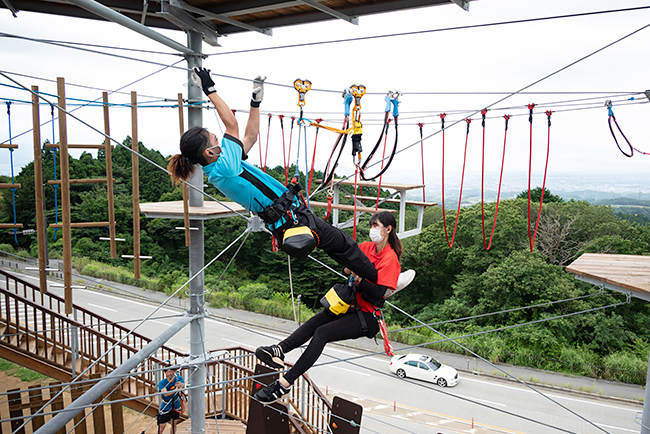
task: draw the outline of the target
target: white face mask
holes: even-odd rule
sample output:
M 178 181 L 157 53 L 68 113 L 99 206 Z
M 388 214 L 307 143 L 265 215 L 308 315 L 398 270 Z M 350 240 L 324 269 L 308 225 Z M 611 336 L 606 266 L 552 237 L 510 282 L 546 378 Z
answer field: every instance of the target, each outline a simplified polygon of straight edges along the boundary
M 371 228 L 370 231 L 369 235 L 371 240 L 376 244 L 380 243 L 384 238 L 385 237 L 381 235 L 381 231 L 382 229 L 375 228 Z

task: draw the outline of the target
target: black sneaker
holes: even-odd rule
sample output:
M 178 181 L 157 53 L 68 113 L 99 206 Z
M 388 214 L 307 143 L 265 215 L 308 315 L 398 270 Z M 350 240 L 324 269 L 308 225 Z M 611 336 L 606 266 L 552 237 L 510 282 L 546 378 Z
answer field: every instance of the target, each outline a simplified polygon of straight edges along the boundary
M 280 384 L 279 380 L 274 381 L 274 382 L 255 393 L 254 398 L 258 401 L 264 404 L 270 404 L 275 402 L 283 398 L 289 394 L 291 390 L 291 386 L 288 388 L 286 388 Z
M 264 363 L 274 368 L 279 369 L 284 369 L 284 355 L 282 350 L 279 345 L 273 345 L 271 346 L 263 346 L 257 348 L 255 354 L 258 359 Z

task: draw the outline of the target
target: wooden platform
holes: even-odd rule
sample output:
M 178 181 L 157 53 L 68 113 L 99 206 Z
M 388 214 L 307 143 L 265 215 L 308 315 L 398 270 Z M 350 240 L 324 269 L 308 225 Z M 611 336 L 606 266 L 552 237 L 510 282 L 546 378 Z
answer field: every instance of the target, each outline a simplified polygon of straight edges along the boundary
M 335 179 L 332 188 L 333 192 L 332 221 L 334 226 L 340 228 L 352 227 L 355 220 L 354 217 L 342 223 L 339 222 L 339 210 L 343 210 L 348 211 L 353 210 L 353 206 L 340 204 L 340 198 L 348 198 L 353 197 L 353 187 L 356 185 L 360 187 L 368 187 L 386 189 L 395 191 L 387 198 L 379 198 L 385 203 L 392 203 L 399 204 L 398 223 L 398 236 L 402 239 L 411 236 L 417 235 L 422 231 L 423 214 L 426 207 L 437 205 L 432 202 L 413 201 L 406 199 L 406 192 L 410 190 L 423 188 L 424 184 L 411 184 L 384 182 L 379 183 L 375 181 L 360 181 L 356 182 L 352 179 Z M 405 229 L 406 205 L 411 205 L 415 207 L 418 213 L 417 218 L 416 227 L 409 230 Z M 360 213 L 367 212 L 393 211 L 392 210 L 382 209 L 380 204 L 379 210 L 375 211 L 373 207 L 367 207 L 363 206 L 363 200 L 376 200 L 368 196 L 357 196 L 358 205 L 356 218 Z M 323 180 L 314 180 L 318 185 Z M 313 206 L 319 207 L 320 205 L 312 202 Z M 345 207 L 352 207 L 352 209 L 344 208 Z
M 223 204 L 211 201 L 205 201 L 203 207 L 189 207 L 189 213 L 190 219 L 201 220 L 206 220 L 236 216 L 239 213 L 249 213 L 240 205 L 233 202 L 223 202 Z M 184 219 L 183 201 L 173 201 L 170 202 L 140 203 L 140 210 L 146 217 L 151 218 Z
M 567 267 L 566 271 L 575 274 L 576 278 L 596 285 L 600 284 L 609 289 L 627 294 L 650 301 L 650 256 L 623 255 L 609 254 L 598 254 L 586 253 Z

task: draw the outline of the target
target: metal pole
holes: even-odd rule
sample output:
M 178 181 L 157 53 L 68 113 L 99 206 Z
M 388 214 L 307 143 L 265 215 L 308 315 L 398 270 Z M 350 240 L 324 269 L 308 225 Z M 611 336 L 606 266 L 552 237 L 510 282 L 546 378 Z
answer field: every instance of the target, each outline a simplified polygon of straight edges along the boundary
M 106 6 L 93 0 L 69 0 L 69 2 L 77 6 L 93 13 L 110 21 L 117 23 L 167 46 L 185 54 L 191 54 L 192 50 L 173 40 L 163 35 L 152 30 L 146 26 L 125 16 Z
M 645 390 L 643 412 L 641 430 L 641 434 L 650 434 L 650 355 L 649 360 L 646 381 L 646 386 Z
M 190 324 L 190 357 L 187 363 L 191 364 L 193 359 L 202 360 L 205 356 L 204 331 L 204 277 L 202 272 L 189 284 L 190 307 L 189 312 L 195 317 Z M 191 419 L 191 434 L 200 434 L 205 432 L 205 395 L 206 369 L 205 364 L 199 363 L 189 371 L 189 384 L 193 387 L 189 392 L 189 415 Z M 189 275 L 193 276 L 204 268 L 204 225 L 202 220 L 191 220 L 191 227 L 199 230 L 190 230 L 189 265 Z M 188 181 L 200 191 L 189 189 L 189 207 L 203 207 L 203 184 L 204 176 L 201 166 L 196 165 L 194 173 Z M 195 55 L 186 55 L 188 66 L 188 98 L 189 102 L 201 101 L 203 97 L 202 90 L 192 82 L 190 75 L 193 67 L 200 67 L 202 63 L 202 57 Z M 189 106 L 188 111 L 188 127 L 202 126 L 202 108 Z M 188 31 L 188 48 L 195 53 L 202 53 L 202 37 L 200 33 Z
M 72 404 L 60 411 L 48 422 L 35 432 L 35 434 L 53 434 L 64 428 L 66 424 L 87 407 L 91 405 L 124 376 L 153 354 L 165 343 L 172 337 L 186 326 L 194 317 L 190 315 L 183 317 L 162 333 L 125 362 L 103 378 L 94 386 L 76 400 Z

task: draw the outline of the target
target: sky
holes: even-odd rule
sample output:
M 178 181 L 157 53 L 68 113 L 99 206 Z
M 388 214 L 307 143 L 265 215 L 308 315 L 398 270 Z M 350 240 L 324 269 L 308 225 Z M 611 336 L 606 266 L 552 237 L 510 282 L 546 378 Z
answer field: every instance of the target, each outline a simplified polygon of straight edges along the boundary
M 646 0 L 548 0 L 535 2 L 516 0 L 482 0 L 471 2 L 469 13 L 454 4 L 360 17 L 358 26 L 337 21 L 273 29 L 273 37 L 249 32 L 220 38 L 221 48 L 204 44 L 204 53 L 215 54 L 204 60 L 204 66 L 212 70 L 218 92 L 237 114 L 242 132 L 246 120 L 252 80 L 258 73 L 268 77 L 261 113 L 261 149 L 266 150 L 269 112 L 273 115 L 268 140 L 268 166 L 283 164 L 282 136 L 277 115 L 298 116 L 297 93 L 291 86 L 296 78 L 309 79 L 313 89 L 306 95 L 305 116 L 339 128 L 343 120 L 342 90 L 354 84 L 365 85 L 368 93 L 362 100 L 363 144 L 366 153 L 378 141 L 387 90 L 401 91 L 398 155 L 383 179 L 393 182 L 421 182 L 421 147 L 424 151 L 425 183 L 429 186 L 440 186 L 442 139 L 440 132 L 439 112 L 447 112 L 446 126 L 462 121 L 445 132 L 445 186 L 456 189 L 462 172 L 466 135 L 465 117 L 508 96 L 489 92 L 515 92 L 650 23 L 650 9 L 526 23 L 448 31 L 241 53 L 236 51 L 308 43 L 645 6 Z M 515 95 L 490 108 L 485 130 L 485 171 L 491 174 L 491 188 L 496 190 L 504 143 L 504 114 L 511 114 L 506 144 L 504 182 L 520 182 L 523 191 L 529 163 L 530 137 L 527 104 L 542 105 L 534 110 L 532 167 L 533 185 L 541 185 L 549 137 L 545 110 L 553 110 L 548 169 L 548 177 L 557 180 L 570 173 L 588 176 L 623 175 L 634 181 L 649 177 L 650 154 L 627 158 L 617 149 L 608 127 L 605 100 L 614 100 L 613 110 L 621 128 L 634 147 L 650 153 L 646 122 L 650 108 L 643 93 L 648 87 L 650 28 L 639 32 L 527 89 L 541 94 Z M 42 92 L 56 94 L 56 77 L 65 77 L 67 97 L 91 100 L 101 97 L 101 89 L 113 91 L 135 81 L 119 94 L 110 94 L 110 102 L 128 104 L 131 90 L 139 94 L 139 103 L 165 98 L 176 100 L 178 92 L 187 95 L 185 62 L 141 80 L 162 68 L 158 65 L 6 37 L 0 38 L 0 71 L 28 75 L 36 78 L 7 74 L 24 86 L 38 85 Z M 169 48 L 113 23 L 20 12 L 15 19 L 7 9 L 0 9 L 0 28 L 4 33 L 27 37 L 141 49 L 170 53 Z M 178 152 L 178 110 L 173 108 L 141 108 L 138 112 L 138 140 L 167 156 Z M 30 131 L 32 122 L 30 105 L 17 103 L 11 106 L 11 141 L 21 146 L 14 154 L 14 173 L 33 159 L 33 139 Z M 480 113 L 473 115 L 467 146 L 466 171 L 474 186 L 480 182 L 482 136 Z M 111 108 L 111 135 L 120 142 L 132 132 L 129 108 Z M 102 136 L 73 119 L 68 119 L 68 143 L 102 143 Z M 322 130 L 316 144 L 316 169 L 323 169 L 337 136 Z M 166 65 L 182 60 L 179 56 L 95 49 Z M 15 85 L 0 75 L 0 99 L 32 100 L 27 92 L 10 88 Z M 103 130 L 102 109 L 84 106 L 73 113 L 87 122 Z M 9 142 L 9 126 L 4 104 L 0 116 L 0 143 Z M 203 125 L 219 135 L 220 126 L 212 109 L 203 114 Z M 0 174 L 10 175 L 9 151 L 0 148 Z M 348 175 L 354 172 L 348 147 L 338 173 Z M 42 139 L 59 138 L 59 131 L 49 123 L 41 128 Z M 157 30 L 180 43 L 186 43 L 185 33 Z M 307 129 L 308 153 L 311 161 L 315 133 L 313 127 Z M 298 128 L 294 129 L 290 162 L 295 161 Z M 42 123 L 50 119 L 50 107 L 41 107 Z M 259 151 L 256 144 L 249 161 L 260 163 Z M 424 123 L 425 140 L 421 146 L 418 122 Z M 285 117 L 285 145 L 289 144 L 289 120 Z M 561 94 L 548 92 L 599 92 L 591 94 Z M 390 127 L 389 148 L 394 139 L 394 129 Z M 305 168 L 303 147 L 300 158 L 301 170 Z M 435 92 L 468 93 L 440 95 Z M 616 96 L 634 92 L 642 94 Z

